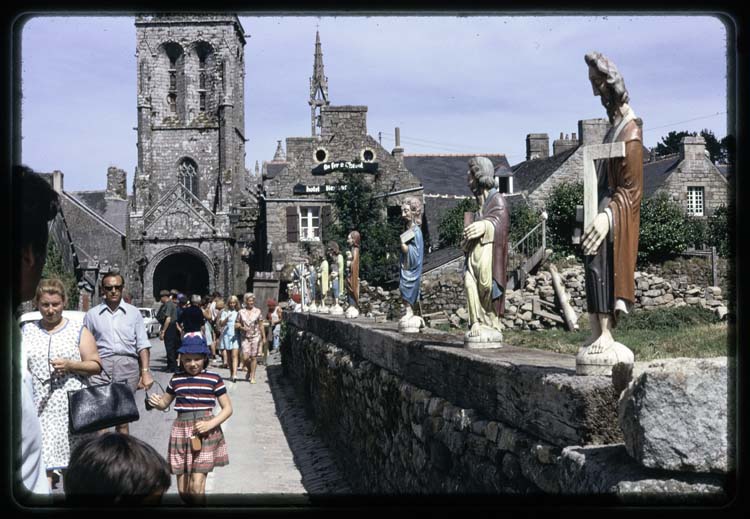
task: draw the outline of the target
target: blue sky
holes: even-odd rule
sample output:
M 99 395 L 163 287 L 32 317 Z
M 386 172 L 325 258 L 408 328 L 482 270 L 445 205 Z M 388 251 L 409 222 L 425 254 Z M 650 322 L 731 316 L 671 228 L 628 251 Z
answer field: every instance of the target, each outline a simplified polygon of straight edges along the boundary
M 389 150 L 394 147 L 394 128 L 399 126 L 404 153 L 505 153 L 512 165 L 524 160 L 527 133 L 548 133 L 551 140 L 577 131 L 577 120 L 606 117 L 598 98 L 592 95 L 583 55 L 595 49 L 612 58 L 626 81 L 634 111 L 644 120 L 644 145 L 651 147 L 670 131 L 710 129 L 719 139 L 727 134 L 726 70 L 727 31 L 719 19 L 708 16 L 435 16 L 429 17 L 345 16 L 245 16 L 239 15 L 248 38 L 245 50 L 246 167 L 252 171 L 256 161 L 271 160 L 278 140 L 309 135 L 309 79 L 312 73 L 316 29 L 320 31 L 331 104 L 368 105 L 367 131 Z M 22 161 L 37 171 L 63 170 L 66 191 L 105 189 L 107 166 L 117 166 L 127 171 L 129 191 L 137 160 L 135 34 L 134 17 L 33 17 L 22 29 Z

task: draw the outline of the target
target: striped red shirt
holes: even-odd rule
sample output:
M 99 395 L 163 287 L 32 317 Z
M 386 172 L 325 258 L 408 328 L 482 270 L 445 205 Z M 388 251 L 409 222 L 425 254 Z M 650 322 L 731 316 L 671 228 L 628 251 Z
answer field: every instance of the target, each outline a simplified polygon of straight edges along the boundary
M 215 407 L 217 398 L 227 392 L 222 378 L 219 374 L 204 371 L 194 376 L 181 372 L 173 375 L 165 391 L 176 396 L 174 410 L 179 412 L 207 410 L 211 411 Z

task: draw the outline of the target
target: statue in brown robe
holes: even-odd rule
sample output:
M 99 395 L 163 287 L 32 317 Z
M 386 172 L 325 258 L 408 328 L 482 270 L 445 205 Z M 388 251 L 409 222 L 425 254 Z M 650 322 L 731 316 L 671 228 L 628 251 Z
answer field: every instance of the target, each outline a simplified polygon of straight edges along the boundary
M 614 64 L 598 52 L 591 52 L 585 56 L 594 95 L 599 96 L 606 110 L 612 127 L 604 138 L 604 143 L 625 142 L 625 157 L 610 158 L 601 162 L 597 170 L 598 182 L 599 213 L 584 231 L 582 243 L 584 255 L 587 307 L 592 334 L 584 346 L 585 354 L 600 354 L 615 344 L 611 333 L 620 312 L 628 312 L 634 301 L 634 275 L 638 246 L 641 201 L 643 188 L 642 143 L 642 131 L 633 110 L 628 106 L 629 96 L 622 78 Z
M 474 157 L 469 162 L 467 177 L 470 189 L 475 195 L 480 205 L 479 211 L 471 217 L 463 232 L 463 246 L 466 256 L 464 280 L 469 316 L 469 324 L 470 328 L 465 337 L 465 343 L 499 343 L 502 339 L 500 318 L 504 312 L 505 289 L 507 281 L 507 267 L 509 224 L 509 213 L 503 195 L 495 189 L 494 168 L 490 160 L 485 157 Z

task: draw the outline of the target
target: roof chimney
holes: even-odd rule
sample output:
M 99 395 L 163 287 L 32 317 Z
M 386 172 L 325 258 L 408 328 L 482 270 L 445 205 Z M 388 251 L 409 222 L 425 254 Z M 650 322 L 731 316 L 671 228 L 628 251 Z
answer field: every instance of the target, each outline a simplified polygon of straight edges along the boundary
M 531 160 L 545 158 L 549 157 L 549 136 L 545 133 L 538 133 L 536 134 L 527 134 L 526 141 L 526 149 L 527 151 L 526 160 Z
M 603 143 L 606 134 L 610 126 L 610 124 L 607 119 L 598 118 L 598 119 L 578 120 L 578 128 L 580 136 L 580 144 L 584 145 L 597 144 Z
M 680 160 L 704 161 L 705 157 L 705 139 L 701 136 L 686 136 L 682 138 L 680 145 Z
M 400 128 L 396 126 L 395 131 L 395 146 L 392 152 L 392 156 L 401 164 L 403 164 L 403 159 L 404 149 L 400 145 Z
M 126 173 L 124 170 L 112 166 L 107 169 L 107 188 L 105 194 L 105 198 L 111 198 L 123 200 L 127 200 Z
M 58 170 L 54 170 L 52 173 L 52 187 L 56 192 L 61 194 L 64 188 L 63 179 L 64 176 L 62 172 Z

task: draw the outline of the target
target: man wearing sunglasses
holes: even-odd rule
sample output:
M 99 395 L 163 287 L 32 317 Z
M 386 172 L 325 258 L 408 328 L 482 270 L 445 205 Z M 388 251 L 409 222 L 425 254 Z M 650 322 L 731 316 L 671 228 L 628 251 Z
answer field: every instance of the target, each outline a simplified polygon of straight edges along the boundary
M 94 335 L 104 371 L 90 378 L 90 384 L 108 383 L 109 379 L 104 370 L 116 381 L 126 382 L 133 392 L 141 388 L 149 389 L 153 384 L 153 379 L 149 369 L 151 345 L 147 336 L 141 313 L 135 306 L 122 301 L 124 279 L 118 271 L 111 271 L 102 277 L 101 288 L 104 301 L 88 311 L 84 319 L 84 324 Z M 116 426 L 117 433 L 129 434 L 128 423 Z

